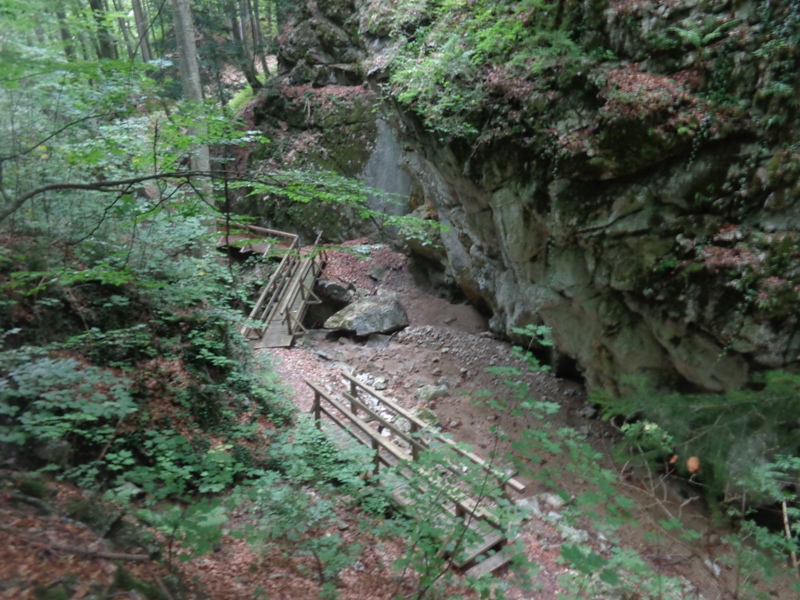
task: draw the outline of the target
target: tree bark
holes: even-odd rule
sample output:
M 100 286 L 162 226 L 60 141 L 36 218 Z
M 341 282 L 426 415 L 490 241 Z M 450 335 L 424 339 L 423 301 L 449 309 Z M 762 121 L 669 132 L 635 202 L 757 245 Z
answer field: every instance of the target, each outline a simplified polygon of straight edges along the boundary
M 132 5 L 139 43 L 139 47 L 142 55 L 142 59 L 145 63 L 150 62 L 153 58 L 149 41 L 149 25 L 146 19 L 140 0 L 132 0 Z
M 129 59 L 133 59 L 135 55 L 135 50 L 131 38 L 132 38 L 128 22 L 125 17 L 119 16 L 117 19 L 117 23 L 124 40 L 127 53 Z M 121 15 L 123 10 L 119 0 L 113 0 L 115 11 Z
M 253 20 L 252 18 L 253 28 L 254 50 L 258 55 L 265 77 L 269 76 L 269 71 L 266 58 L 266 47 L 264 40 L 260 19 L 259 8 L 259 0 L 252 0 Z M 268 15 L 269 13 L 269 7 L 267 7 Z
M 97 49 L 98 57 L 102 59 L 114 59 L 118 58 L 116 47 L 110 29 L 106 20 L 107 9 L 102 0 L 89 0 L 89 4 L 93 15 L 97 25 Z
M 189 0 L 172 0 L 172 5 L 178 49 L 180 57 L 180 70 L 184 97 L 188 100 L 200 104 L 203 100 L 203 93 L 200 76 L 191 9 Z M 206 173 L 210 172 L 210 160 L 208 146 L 204 139 L 207 133 L 207 126 L 203 123 L 199 123 L 191 128 L 189 134 L 202 140 L 195 145 L 191 160 L 192 170 Z M 208 178 L 202 178 L 201 185 L 208 182 Z M 204 186 L 205 191 L 209 189 Z
M 73 43 L 72 36 L 67 23 L 67 16 L 66 9 L 63 2 L 59 2 L 55 8 L 55 12 L 59 27 L 59 32 L 62 42 L 65 55 L 68 61 L 73 61 L 75 58 L 75 51 Z
M 252 53 L 249 46 L 248 39 L 248 30 L 246 23 L 248 15 L 243 9 L 243 0 L 237 0 L 239 1 L 228 5 L 228 13 L 232 24 L 231 29 L 231 33 L 237 49 L 236 53 L 239 59 L 239 63 L 246 80 L 254 92 L 263 87 L 263 84 L 258 80 Z

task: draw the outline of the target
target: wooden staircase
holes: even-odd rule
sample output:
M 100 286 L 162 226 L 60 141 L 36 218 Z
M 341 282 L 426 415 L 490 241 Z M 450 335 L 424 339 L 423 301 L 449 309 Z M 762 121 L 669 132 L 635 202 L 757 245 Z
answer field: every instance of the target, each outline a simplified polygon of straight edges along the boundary
M 314 392 L 313 414 L 317 427 L 321 427 L 323 416 L 351 438 L 375 450 L 373 473 L 377 473 L 381 465 L 393 467 L 391 477 L 385 480 L 397 505 L 401 507 L 410 507 L 419 495 L 434 486 L 446 490 L 441 495 L 441 513 L 426 515 L 444 530 L 459 531 L 459 524 L 470 529 L 469 542 L 462 545 L 450 558 L 452 565 L 469 576 L 477 577 L 497 570 L 512 561 L 512 551 L 502 549 L 508 538 L 491 511 L 491 494 L 486 494 L 476 500 L 468 490 L 460 489 L 458 483 L 466 464 L 484 473 L 491 486 L 499 486 L 505 493 L 506 500 L 511 501 L 511 491 L 524 492 L 525 485 L 432 428 L 428 424 L 351 375 L 342 373 L 350 386 L 349 391 L 340 394 L 343 399 L 336 399 L 311 382 L 305 381 Z M 421 452 L 436 447 L 443 447 L 464 460 L 448 464 L 446 460 L 427 472 L 417 462 Z M 442 488 L 443 475 L 449 476 L 447 484 Z M 381 415 L 387 413 L 393 415 L 390 420 Z M 388 428 L 391 439 L 383 434 Z

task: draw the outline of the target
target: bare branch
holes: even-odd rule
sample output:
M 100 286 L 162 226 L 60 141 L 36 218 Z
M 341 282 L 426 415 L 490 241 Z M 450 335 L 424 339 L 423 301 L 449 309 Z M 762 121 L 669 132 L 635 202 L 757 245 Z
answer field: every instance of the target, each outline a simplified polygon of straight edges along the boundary
M 163 179 L 188 179 L 192 177 L 208 176 L 213 177 L 220 176 L 213 173 L 192 171 L 177 171 L 143 176 L 126 179 L 106 181 L 98 181 L 86 183 L 54 183 L 39 187 L 17 198 L 6 208 L 0 211 L 0 223 L 23 206 L 30 199 L 51 191 L 78 190 L 105 192 L 120 192 L 119 188 L 123 186 L 129 187 L 142 182 Z

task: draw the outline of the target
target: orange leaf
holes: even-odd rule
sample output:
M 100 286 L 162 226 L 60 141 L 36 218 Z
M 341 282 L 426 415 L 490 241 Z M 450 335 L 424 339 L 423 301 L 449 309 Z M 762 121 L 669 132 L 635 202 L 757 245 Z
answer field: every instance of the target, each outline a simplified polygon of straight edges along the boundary
M 689 473 L 693 474 L 697 473 L 700 469 L 700 461 L 698 457 L 694 456 L 688 458 L 686 462 L 686 468 Z

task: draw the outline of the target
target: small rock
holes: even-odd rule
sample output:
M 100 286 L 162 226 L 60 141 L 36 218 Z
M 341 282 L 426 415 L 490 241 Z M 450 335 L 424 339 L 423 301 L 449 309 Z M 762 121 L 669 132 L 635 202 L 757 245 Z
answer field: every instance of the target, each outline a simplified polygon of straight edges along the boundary
M 417 397 L 420 402 L 428 402 L 436 398 L 448 395 L 448 387 L 445 385 L 427 385 L 420 388 L 417 392 Z
M 715 577 L 720 577 L 721 573 L 721 568 L 718 564 L 714 562 L 709 559 L 705 559 L 704 562 L 705 566 L 710 570 Z
M 435 376 L 439 376 L 442 374 L 442 370 L 439 368 L 435 368 L 431 371 L 431 375 Z
M 334 359 L 329 354 L 322 350 L 316 350 L 316 353 L 318 357 L 324 360 L 331 361 Z
M 548 506 L 554 509 L 558 509 L 563 507 L 568 503 L 560 495 L 553 493 L 546 493 L 537 494 L 536 498 L 539 502 Z
M 416 408 L 411 410 L 413 414 L 426 423 L 431 426 L 438 426 L 438 417 L 430 410 L 426 408 Z
M 562 538 L 566 541 L 577 544 L 587 543 L 589 539 L 589 535 L 585 530 L 581 530 L 565 524 L 561 524 L 559 528 Z
M 517 506 L 521 507 L 523 510 L 527 511 L 531 514 L 536 518 L 542 518 L 542 513 L 541 508 L 538 501 L 534 496 L 529 498 L 524 498 L 517 501 Z
M 365 565 L 360 561 L 356 561 L 353 566 L 353 569 L 358 572 L 363 572 L 365 569 Z
M 337 524 L 337 528 L 341 531 L 345 531 L 346 530 L 350 527 L 348 523 L 344 521 L 340 520 Z

